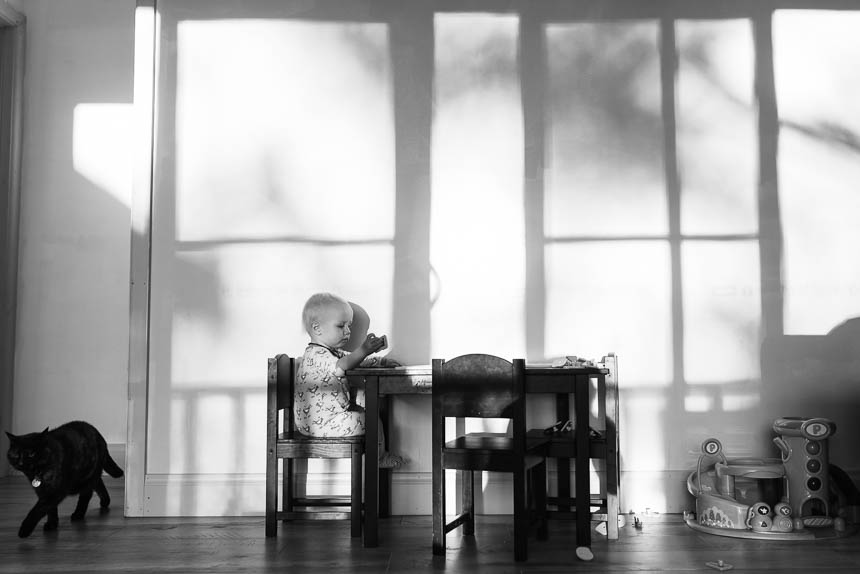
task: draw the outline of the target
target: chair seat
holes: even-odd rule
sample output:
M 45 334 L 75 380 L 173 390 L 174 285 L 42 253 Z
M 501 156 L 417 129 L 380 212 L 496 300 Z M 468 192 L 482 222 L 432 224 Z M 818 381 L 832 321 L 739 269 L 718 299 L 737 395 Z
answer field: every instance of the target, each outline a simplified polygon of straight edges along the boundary
M 513 450 L 513 438 L 507 434 L 501 433 L 468 433 L 445 443 L 445 449 L 460 449 L 483 450 L 493 451 L 494 450 Z M 526 450 L 531 451 L 536 451 L 547 446 L 551 441 L 552 437 L 542 434 L 533 434 L 530 430 L 526 439 Z
M 442 454 L 445 467 L 453 469 L 466 470 L 494 470 L 503 471 L 508 470 L 517 462 L 514 453 L 513 438 L 502 433 L 468 433 L 445 443 Z M 528 439 L 526 447 L 527 452 L 523 462 L 524 468 L 529 469 L 542 462 L 545 456 L 544 449 L 549 443 L 548 437 L 541 436 Z
M 364 436 L 327 438 L 301 436 L 280 434 L 276 442 L 277 456 L 281 458 L 349 458 L 355 449 L 360 449 L 360 452 L 364 453 Z
M 577 453 L 575 432 L 565 432 L 546 435 L 543 429 L 530 429 L 527 434 L 527 440 L 538 440 L 542 438 L 546 439 L 546 456 L 552 458 L 575 458 Z M 589 458 L 596 459 L 603 459 L 607 458 L 607 442 L 605 436 L 601 436 L 598 438 L 589 438 Z

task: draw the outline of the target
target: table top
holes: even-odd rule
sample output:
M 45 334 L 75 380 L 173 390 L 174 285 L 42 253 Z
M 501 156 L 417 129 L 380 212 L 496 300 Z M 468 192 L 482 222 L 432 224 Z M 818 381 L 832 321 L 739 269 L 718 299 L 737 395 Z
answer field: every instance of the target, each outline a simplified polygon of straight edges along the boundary
M 359 388 L 364 387 L 367 378 L 378 379 L 380 394 L 428 394 L 432 392 L 432 367 L 428 365 L 412 365 L 395 367 L 361 367 L 350 370 L 346 373 L 351 385 Z M 568 393 L 573 391 L 572 382 L 579 378 L 597 377 L 601 382 L 605 382 L 605 376 L 609 373 L 609 369 L 601 367 L 554 367 L 547 363 L 526 364 L 526 392 L 537 393 Z
M 395 367 L 359 367 L 349 370 L 347 375 L 378 376 L 416 376 L 432 374 L 432 365 L 408 365 Z M 555 367 L 548 363 L 526 363 L 526 374 L 560 374 L 564 373 L 571 374 L 600 374 L 605 375 L 609 373 L 609 369 L 597 366 L 579 367 Z

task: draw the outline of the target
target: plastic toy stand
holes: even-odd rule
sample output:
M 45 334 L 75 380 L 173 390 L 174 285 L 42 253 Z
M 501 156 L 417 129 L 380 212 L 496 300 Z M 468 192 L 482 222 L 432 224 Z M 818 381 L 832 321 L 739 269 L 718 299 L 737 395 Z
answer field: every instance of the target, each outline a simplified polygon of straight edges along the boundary
M 684 513 L 684 520 L 689 527 L 699 532 L 721 536 L 745 539 L 791 541 L 809 541 L 839 538 L 852 535 L 858 531 L 857 516 L 860 493 L 843 471 L 829 464 L 827 438 L 835 432 L 835 424 L 823 418 L 804 419 L 797 417 L 787 417 L 775 420 L 773 429 L 777 435 L 774 442 L 781 452 L 781 458 L 747 459 L 726 459 L 719 440 L 711 438 L 704 441 L 697 468 L 687 478 L 687 489 L 696 498 L 696 513 Z M 718 563 L 707 563 L 708 567 L 720 569 Z M 837 501 L 836 493 L 842 494 Z
M 762 540 L 797 541 L 808 541 L 839 538 L 854 534 L 857 530 L 857 526 L 848 526 L 845 531 L 840 532 L 832 528 L 807 528 L 790 532 L 762 532 L 750 530 L 729 529 L 705 526 L 698 523 L 695 516 L 685 518 L 686 524 L 695 531 L 727 537 Z

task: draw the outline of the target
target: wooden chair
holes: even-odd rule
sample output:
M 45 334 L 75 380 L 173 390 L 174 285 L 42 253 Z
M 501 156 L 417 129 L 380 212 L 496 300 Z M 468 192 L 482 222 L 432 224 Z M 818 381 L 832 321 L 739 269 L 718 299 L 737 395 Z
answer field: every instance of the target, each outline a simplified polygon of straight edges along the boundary
M 588 438 L 588 459 L 605 460 L 605 483 L 600 493 L 589 497 L 589 504 L 597 509 L 584 522 L 588 525 L 593 518 L 605 521 L 607 538 L 613 541 L 619 537 L 618 523 L 620 487 L 618 414 L 619 410 L 617 356 L 610 352 L 597 366 L 605 370 L 604 383 L 597 387 L 598 425 L 602 419 L 602 428 Z M 547 458 L 556 459 L 558 482 L 556 496 L 548 495 L 548 515 L 552 518 L 573 518 L 577 515 L 572 511 L 577 499 L 571 494 L 570 481 L 570 462 L 578 456 L 575 432 L 569 431 L 550 434 L 546 454 Z M 568 394 L 558 394 L 556 398 L 556 418 L 561 421 L 570 419 L 570 398 Z M 577 533 L 577 546 L 590 545 L 590 531 Z M 544 429 L 532 429 L 527 433 L 530 438 L 545 436 Z
M 433 554 L 445 554 L 445 534 L 462 525 L 464 535 L 473 535 L 475 527 L 474 471 L 508 472 L 513 474 L 514 548 L 515 561 L 527 560 L 527 540 L 530 520 L 528 502 L 527 473 L 531 475 L 537 517 L 540 521 L 537 538 L 546 538 L 546 461 L 542 450 L 547 441 L 540 439 L 526 443 L 525 365 L 523 359 L 515 359 L 513 363 L 491 355 L 472 354 L 460 356 L 448 361 L 434 358 L 432 366 L 432 492 Z M 509 418 L 512 424 L 512 436 L 488 433 L 467 433 L 445 442 L 445 417 L 470 418 Z M 446 521 L 445 502 L 445 469 L 464 471 L 462 494 L 462 512 L 450 522 Z
M 277 536 L 277 520 L 312 519 L 351 519 L 351 537 L 360 537 L 362 533 L 362 458 L 365 451 L 365 436 L 337 438 L 315 438 L 302 435 L 295 428 L 293 417 L 294 383 L 298 361 L 283 354 L 268 359 L 267 408 L 267 451 L 265 533 L 267 537 Z M 311 497 L 296 497 L 294 460 L 311 458 L 334 459 L 351 458 L 351 496 Z M 279 462 L 283 458 L 283 509 L 278 511 L 278 486 Z

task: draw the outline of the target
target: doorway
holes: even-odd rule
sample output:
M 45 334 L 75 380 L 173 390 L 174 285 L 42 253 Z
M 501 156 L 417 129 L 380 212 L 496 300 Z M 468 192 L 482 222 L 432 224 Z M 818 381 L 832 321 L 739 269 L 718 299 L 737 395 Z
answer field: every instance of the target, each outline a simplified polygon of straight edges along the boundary
M 25 20 L 23 16 L 4 4 L 0 4 L 0 230 L 0 324 L 0 428 L 11 429 L 12 411 L 16 315 L 18 249 L 18 211 L 20 190 L 21 138 L 21 116 Z M 10 471 L 5 456 L 0 459 L 0 476 L 6 475 Z M 5 432 L 0 438 L 0 451 L 5 453 L 8 447 Z

